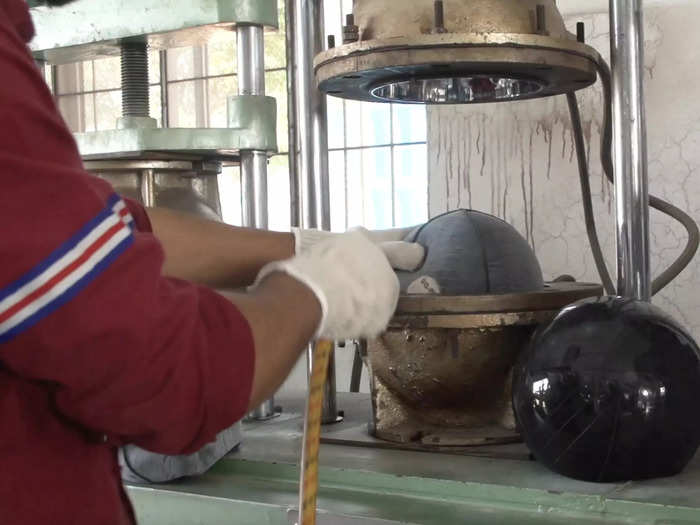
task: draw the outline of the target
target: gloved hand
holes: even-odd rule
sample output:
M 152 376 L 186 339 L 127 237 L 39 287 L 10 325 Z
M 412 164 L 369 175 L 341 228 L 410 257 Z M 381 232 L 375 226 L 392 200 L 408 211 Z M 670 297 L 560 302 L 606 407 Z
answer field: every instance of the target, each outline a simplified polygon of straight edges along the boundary
M 388 230 L 371 230 L 361 227 L 357 227 L 348 231 L 361 233 L 381 248 L 393 269 L 407 271 L 414 271 L 420 267 L 425 257 L 425 248 L 417 243 L 410 243 L 402 240 L 416 227 L 401 228 Z M 318 230 L 308 230 L 293 228 L 292 231 L 295 237 L 295 253 L 299 254 L 303 253 L 311 247 L 318 243 L 340 234 Z
M 349 232 L 342 234 L 334 234 L 304 249 L 293 258 L 268 264 L 259 272 L 254 288 L 267 276 L 276 272 L 283 272 L 303 283 L 314 292 L 322 308 L 322 319 L 316 334 L 316 338 L 335 340 L 376 337 L 385 330 L 396 308 L 399 295 L 399 281 L 381 249 L 360 232 Z

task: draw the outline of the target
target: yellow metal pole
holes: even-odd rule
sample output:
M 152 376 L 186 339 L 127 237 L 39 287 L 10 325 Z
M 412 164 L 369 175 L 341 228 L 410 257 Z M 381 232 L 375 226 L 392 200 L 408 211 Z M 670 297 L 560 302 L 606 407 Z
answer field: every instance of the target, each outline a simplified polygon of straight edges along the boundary
M 300 516 L 299 525 L 316 525 L 316 505 L 318 490 L 318 463 L 320 443 L 321 421 L 324 386 L 327 374 L 329 358 L 334 348 L 333 342 L 327 341 L 320 341 L 315 344 L 313 359 L 313 367 L 309 387 L 305 417 L 304 436 L 301 465 L 299 510 L 300 508 Z

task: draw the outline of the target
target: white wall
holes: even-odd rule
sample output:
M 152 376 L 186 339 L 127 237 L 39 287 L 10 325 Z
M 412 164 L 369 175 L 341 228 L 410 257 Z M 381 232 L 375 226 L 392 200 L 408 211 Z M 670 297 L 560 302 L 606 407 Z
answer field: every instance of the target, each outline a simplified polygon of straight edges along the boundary
M 598 281 L 585 232 L 570 123 L 565 98 L 491 105 L 430 108 L 429 117 L 430 216 L 459 207 L 471 207 L 501 216 L 520 230 L 534 246 L 548 279 L 567 272 L 581 280 Z M 700 33 L 696 28 L 700 15 L 700 6 L 695 0 L 655 2 L 646 0 L 647 102 L 651 189 L 653 193 L 678 205 L 700 220 Z M 612 190 L 603 177 L 598 160 L 602 95 L 597 85 L 579 95 L 591 159 L 593 191 L 600 236 L 604 243 L 610 269 L 614 272 Z M 700 296 L 697 287 L 700 266 L 697 258 L 680 278 L 656 298 L 656 302 L 700 336 Z M 652 213 L 652 251 L 654 272 L 667 266 L 679 252 L 685 241 L 683 229 L 656 213 Z M 606 11 L 595 14 L 565 16 L 571 30 L 577 21 L 585 21 L 588 30 L 587 41 L 609 58 L 608 16 Z M 558 0 L 565 12 L 575 13 L 594 5 L 602 12 L 608 2 Z
M 607 12 L 609 8 L 610 0 L 557 0 L 556 3 L 563 15 L 573 15 L 603 13 Z M 688 0 L 643 0 L 643 4 L 645 8 L 649 8 L 659 6 L 682 5 Z

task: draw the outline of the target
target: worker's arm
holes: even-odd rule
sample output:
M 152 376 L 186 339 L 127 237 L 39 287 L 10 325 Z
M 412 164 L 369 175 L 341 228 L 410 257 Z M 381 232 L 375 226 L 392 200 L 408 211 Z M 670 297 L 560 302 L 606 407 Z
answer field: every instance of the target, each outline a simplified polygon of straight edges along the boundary
M 372 306 L 382 304 L 382 316 L 387 322 L 394 299 L 376 295 L 376 274 L 392 282 L 396 279 L 385 260 L 371 259 L 372 271 L 360 265 L 365 256 L 348 243 L 350 253 L 322 247 L 315 279 L 304 256 L 266 276 L 249 296 L 233 295 L 227 298 L 206 287 L 163 275 L 163 244 L 143 225 L 136 224 L 110 185 L 87 174 L 72 136 L 62 120 L 25 44 L 0 16 L 0 71 L 13 82 L 0 83 L 0 138 L 0 154 L 4 191 L 0 193 L 0 218 L 3 234 L 0 252 L 0 364 L 6 372 L 41 387 L 59 415 L 79 431 L 103 434 L 112 445 L 130 442 L 165 455 L 193 453 L 245 414 L 253 396 L 261 399 L 277 385 L 322 318 L 322 328 L 343 322 L 354 330 L 358 321 L 377 318 Z M 356 315 L 335 306 L 335 301 L 358 308 Z M 367 284 L 368 292 L 343 280 L 345 275 L 354 275 L 351 282 Z M 336 258 L 322 259 L 325 252 L 338 254 Z M 353 266 L 363 267 L 359 276 Z
M 153 232 L 160 241 L 165 253 L 165 259 L 163 271 L 165 275 L 182 279 L 216 288 L 234 289 L 251 284 L 262 267 L 269 262 L 288 258 L 294 256 L 294 236 L 290 233 L 281 233 L 234 227 L 174 211 L 158 208 L 152 208 L 147 210 Z
M 289 276 L 279 273 L 275 273 L 264 280 L 256 290 L 249 294 L 222 293 L 234 303 L 249 323 L 253 337 L 255 349 L 255 367 L 249 404 L 249 408 L 255 407 L 275 393 L 289 374 L 298 359 L 301 351 L 314 334 L 321 320 L 321 310 L 319 302 L 309 288 Z
M 319 325 L 322 307 L 314 294 L 294 278 L 271 273 L 252 293 L 223 295 L 185 281 L 162 277 L 163 249 L 151 233 L 130 229 L 131 218 L 118 198 L 109 196 L 110 186 L 81 173 L 53 172 L 64 184 L 34 193 L 46 202 L 47 212 L 24 213 L 7 195 L 0 202 L 13 212 L 8 228 L 16 233 L 5 238 L 3 260 L 7 261 L 0 270 L 0 361 L 5 369 L 21 377 L 46 384 L 59 412 L 85 428 L 105 435 L 115 444 L 129 442 L 163 454 L 193 453 L 241 417 L 278 387 Z M 10 172 L 39 167 L 29 159 L 5 159 Z
M 233 289 L 250 285 L 261 268 L 268 263 L 289 258 L 310 248 L 315 244 L 336 235 L 328 232 L 294 229 L 294 233 L 282 233 L 235 227 L 175 211 L 152 207 L 147 211 L 150 228 L 161 243 L 165 254 L 163 274 L 216 288 Z M 416 269 L 423 261 L 424 248 L 417 244 L 401 241 L 414 228 L 402 228 L 388 231 L 369 231 L 361 228 L 362 233 L 381 247 L 394 268 L 409 271 Z

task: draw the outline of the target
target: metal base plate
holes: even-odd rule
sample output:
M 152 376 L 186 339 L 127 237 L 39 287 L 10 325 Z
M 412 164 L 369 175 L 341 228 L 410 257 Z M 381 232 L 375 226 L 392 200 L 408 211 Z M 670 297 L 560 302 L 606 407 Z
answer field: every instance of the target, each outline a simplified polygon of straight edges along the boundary
M 557 39 L 542 35 L 497 33 L 487 34 L 441 34 L 373 40 L 341 46 L 319 54 L 314 61 L 317 81 L 322 92 L 343 98 L 376 102 L 382 100 L 371 93 L 375 88 L 392 83 L 417 79 L 428 79 L 462 77 L 477 75 L 501 76 L 532 80 L 543 86 L 542 90 L 512 98 L 511 100 L 545 97 L 577 90 L 590 86 L 597 80 L 594 63 L 600 57 L 593 48 L 575 41 Z

